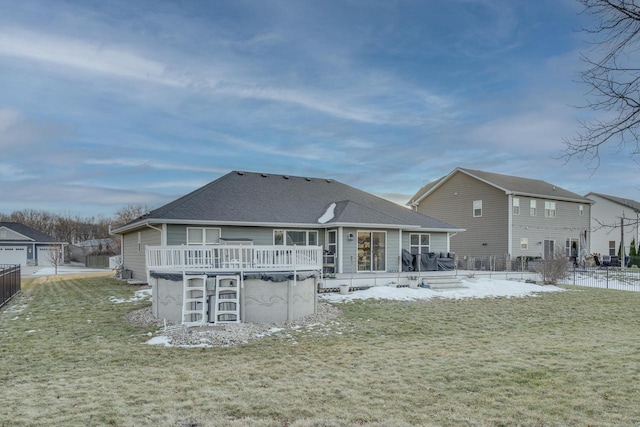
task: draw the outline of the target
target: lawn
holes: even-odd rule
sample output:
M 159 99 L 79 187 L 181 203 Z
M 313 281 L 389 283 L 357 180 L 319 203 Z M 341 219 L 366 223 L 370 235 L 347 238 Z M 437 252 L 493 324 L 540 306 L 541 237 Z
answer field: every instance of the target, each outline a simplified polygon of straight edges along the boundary
M 109 297 L 130 298 L 137 289 L 107 277 L 82 278 L 61 276 L 23 284 L 23 292 L 0 311 L 0 425 L 233 426 L 308 426 L 377 425 L 492 426 L 640 425 L 640 293 L 572 288 L 567 292 L 545 293 L 535 297 L 421 301 L 417 302 L 368 300 L 342 304 L 343 316 L 321 327 L 284 331 L 241 346 L 225 348 L 181 348 L 144 345 L 153 329 L 132 325 L 123 320 L 126 313 L 149 304 L 143 301 L 115 304 Z

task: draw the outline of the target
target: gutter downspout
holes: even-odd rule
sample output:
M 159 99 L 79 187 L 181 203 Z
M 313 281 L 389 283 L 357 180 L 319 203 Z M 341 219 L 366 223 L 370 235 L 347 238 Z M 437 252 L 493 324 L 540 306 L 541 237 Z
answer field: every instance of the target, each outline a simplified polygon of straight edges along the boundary
M 151 229 L 159 231 L 161 234 L 161 245 L 163 244 L 162 242 L 166 242 L 166 234 L 162 229 L 151 225 L 147 222 L 146 221 L 144 225 Z M 147 284 L 151 284 L 151 280 L 150 271 L 147 264 L 147 258 L 146 245 L 145 247 L 145 268 L 147 275 Z M 166 225 L 163 224 L 163 229 Z M 183 277 L 185 277 L 184 273 L 183 272 Z
M 122 233 L 120 236 L 119 234 L 120 242 L 120 265 L 124 267 L 124 236 Z M 111 236 L 118 236 L 112 232 L 111 224 L 109 224 L 108 227 L 108 234 Z M 118 268 L 118 267 L 119 266 L 115 267 Z
M 398 229 L 399 237 L 399 245 L 398 249 L 399 249 L 398 255 L 399 253 L 398 260 L 398 271 L 401 272 L 402 270 L 402 251 L 403 247 L 402 243 L 403 233 L 402 229 Z
M 513 197 L 515 193 L 509 193 L 508 196 L 508 245 L 507 250 L 509 258 L 511 258 L 513 250 L 513 240 L 512 242 L 513 236 Z
M 342 227 L 338 227 L 337 238 L 337 243 L 338 247 L 337 254 L 337 273 L 343 273 L 343 234 L 344 228 Z
M 448 239 L 447 240 L 447 252 L 451 252 L 450 243 L 451 238 L 456 236 L 459 233 L 455 232 L 447 232 Z

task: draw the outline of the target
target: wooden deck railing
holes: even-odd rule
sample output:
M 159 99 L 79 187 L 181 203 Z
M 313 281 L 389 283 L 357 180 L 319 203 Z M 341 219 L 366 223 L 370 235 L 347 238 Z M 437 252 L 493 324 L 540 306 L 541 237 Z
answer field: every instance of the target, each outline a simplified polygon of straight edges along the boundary
M 268 246 L 246 245 L 222 245 L 194 246 L 179 245 L 181 246 L 147 246 L 146 251 L 147 270 L 152 271 L 199 271 L 208 272 L 241 271 L 245 272 L 258 271 L 313 271 L 322 269 L 322 248 L 318 246 Z

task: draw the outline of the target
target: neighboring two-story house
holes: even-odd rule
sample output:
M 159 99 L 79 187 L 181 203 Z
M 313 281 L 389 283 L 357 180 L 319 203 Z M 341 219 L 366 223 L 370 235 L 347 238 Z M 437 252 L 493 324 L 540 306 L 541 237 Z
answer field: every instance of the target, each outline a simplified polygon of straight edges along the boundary
M 621 241 L 621 223 L 623 224 L 625 255 L 629 255 L 629 246 L 633 239 L 637 245 L 640 240 L 640 231 L 638 225 L 640 217 L 640 203 L 634 200 L 622 198 L 594 192 L 590 192 L 585 196 L 594 202 L 591 211 L 591 250 L 604 256 L 617 256 Z
M 579 195 L 544 181 L 461 168 L 457 168 L 449 174 L 421 188 L 407 204 L 418 212 L 454 224 L 467 230 L 462 234 L 451 237 L 451 250 L 461 256 L 481 256 L 540 257 L 547 259 L 554 253 L 565 253 L 567 257 L 579 257 L 589 253 L 590 208 L 593 201 Z

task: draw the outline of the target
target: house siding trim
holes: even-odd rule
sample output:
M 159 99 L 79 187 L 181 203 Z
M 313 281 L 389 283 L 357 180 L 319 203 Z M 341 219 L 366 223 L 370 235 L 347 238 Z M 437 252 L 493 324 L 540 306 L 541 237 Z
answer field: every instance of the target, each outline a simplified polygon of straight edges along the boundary
M 508 233 L 507 240 L 508 245 L 507 248 L 507 253 L 510 257 L 513 253 L 513 194 L 509 194 L 507 199 L 508 207 L 507 205 L 508 213 L 508 228 L 507 235 Z

